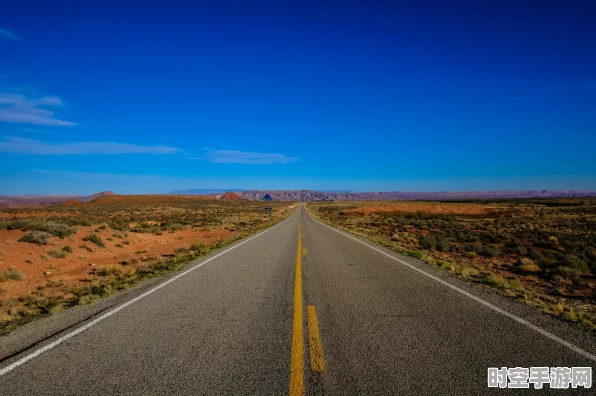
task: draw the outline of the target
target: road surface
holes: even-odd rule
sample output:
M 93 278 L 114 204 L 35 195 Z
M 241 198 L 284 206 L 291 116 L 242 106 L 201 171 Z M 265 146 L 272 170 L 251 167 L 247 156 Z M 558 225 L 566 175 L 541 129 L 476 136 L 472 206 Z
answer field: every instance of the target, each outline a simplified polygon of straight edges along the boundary
M 593 336 L 477 285 L 469 284 L 422 263 L 336 231 L 312 218 L 302 206 L 291 218 L 269 230 L 191 266 L 157 286 L 0 362 L 0 395 L 278 395 L 295 394 L 338 395 L 481 394 L 510 394 L 510 389 L 487 389 L 487 367 L 592 366 L 596 358 Z M 46 319 L 26 325 L 44 327 Z M 583 389 L 569 390 L 573 394 L 583 393 Z M 548 386 L 540 392 L 550 393 Z

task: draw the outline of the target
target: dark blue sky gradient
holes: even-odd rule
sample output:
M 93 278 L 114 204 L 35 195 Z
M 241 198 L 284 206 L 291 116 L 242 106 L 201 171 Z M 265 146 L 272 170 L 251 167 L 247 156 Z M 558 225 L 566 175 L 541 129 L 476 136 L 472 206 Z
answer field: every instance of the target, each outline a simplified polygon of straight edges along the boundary
M 596 189 L 596 3 L 592 2 L 383 2 L 299 2 L 193 4 L 170 2 L 129 6 L 122 2 L 98 4 L 16 2 L 0 5 L 0 26 L 23 40 L 0 39 L 0 93 L 22 95 L 29 103 L 45 96 L 59 96 L 65 105 L 52 107 L 55 118 L 75 122 L 77 126 L 52 126 L 23 122 L 0 121 L 0 194 L 43 193 L 92 193 L 104 188 L 123 193 L 163 192 L 183 188 L 229 188 L 393 190 Z M 73 143 L 107 142 L 145 146 L 166 146 L 180 150 L 169 154 L 103 154 L 99 148 L 91 153 L 43 154 L 13 147 L 14 137 L 36 140 L 35 145 L 54 148 Z M 222 150 L 267 154 L 274 153 L 297 159 L 266 164 L 212 162 Z

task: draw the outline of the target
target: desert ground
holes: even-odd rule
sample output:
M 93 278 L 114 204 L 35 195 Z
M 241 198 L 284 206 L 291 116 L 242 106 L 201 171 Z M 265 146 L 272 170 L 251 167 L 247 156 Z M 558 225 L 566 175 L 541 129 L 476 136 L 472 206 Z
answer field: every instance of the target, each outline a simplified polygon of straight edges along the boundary
M 110 195 L 97 198 L 87 204 L 74 199 L 56 206 L 9 208 L 0 209 L 0 333 L 6 333 L 17 325 L 38 317 L 79 304 L 86 304 L 96 299 L 135 284 L 141 280 L 175 268 L 193 259 L 279 221 L 289 214 L 291 203 L 265 203 L 242 200 L 232 194 L 224 199 L 184 196 L 128 196 Z M 273 207 L 272 214 L 264 213 L 264 206 Z
M 368 238 L 400 252 L 416 257 L 453 273 L 462 278 L 501 290 L 504 294 L 523 301 L 560 318 L 579 323 L 589 328 L 596 329 L 596 198 L 559 198 L 456 202 L 343 202 L 309 203 L 308 207 L 313 215 L 327 223 Z

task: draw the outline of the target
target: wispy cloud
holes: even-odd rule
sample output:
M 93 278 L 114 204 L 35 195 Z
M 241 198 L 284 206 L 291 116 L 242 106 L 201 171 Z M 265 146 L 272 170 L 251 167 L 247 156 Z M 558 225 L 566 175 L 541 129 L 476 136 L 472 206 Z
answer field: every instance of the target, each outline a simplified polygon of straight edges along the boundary
M 17 41 L 24 41 L 24 40 L 16 35 L 12 32 L 6 29 L 2 28 L 0 28 L 0 38 Z
M 193 157 L 193 159 L 198 159 L 216 163 L 229 164 L 277 164 L 275 163 L 285 164 L 298 161 L 299 157 L 288 157 L 282 154 L 274 153 L 269 153 L 247 152 L 231 150 L 215 150 L 206 152 L 203 157 Z
M 30 98 L 24 95 L 18 94 L 13 94 L 0 92 L 0 121 L 12 123 L 17 123 L 52 126 L 76 126 L 78 123 L 59 119 L 55 116 L 54 112 L 42 107 L 59 107 L 63 105 L 62 100 L 56 96 L 36 98 Z
M 4 153 L 19 154 L 48 155 L 72 155 L 95 154 L 113 155 L 126 154 L 150 154 L 154 155 L 171 154 L 181 152 L 181 150 L 176 148 L 165 146 L 143 146 L 132 144 L 128 144 L 109 142 L 85 142 L 63 143 L 49 143 L 36 140 L 18 137 L 5 137 L 4 141 L 0 141 L 0 152 Z
M 37 99 L 37 104 L 40 105 L 51 106 L 55 106 L 59 107 L 63 105 L 64 104 L 62 100 L 58 97 L 56 96 L 53 96 L 49 97 L 43 97 L 38 100 Z

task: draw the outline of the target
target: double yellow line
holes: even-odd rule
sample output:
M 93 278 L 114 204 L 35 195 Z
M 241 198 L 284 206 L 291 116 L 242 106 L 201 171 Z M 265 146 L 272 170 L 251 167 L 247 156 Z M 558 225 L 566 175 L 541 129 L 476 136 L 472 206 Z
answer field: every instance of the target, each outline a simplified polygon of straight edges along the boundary
M 302 239 L 301 226 L 299 222 L 298 233 L 298 243 L 296 259 L 295 287 L 294 294 L 294 308 L 291 355 L 289 395 L 294 396 L 304 395 L 305 391 L 304 380 L 304 351 L 303 318 L 302 281 L 301 273 L 302 245 Z M 316 373 L 322 373 L 325 367 L 322 346 L 315 306 L 309 304 L 307 308 L 308 330 L 310 351 L 311 370 Z

